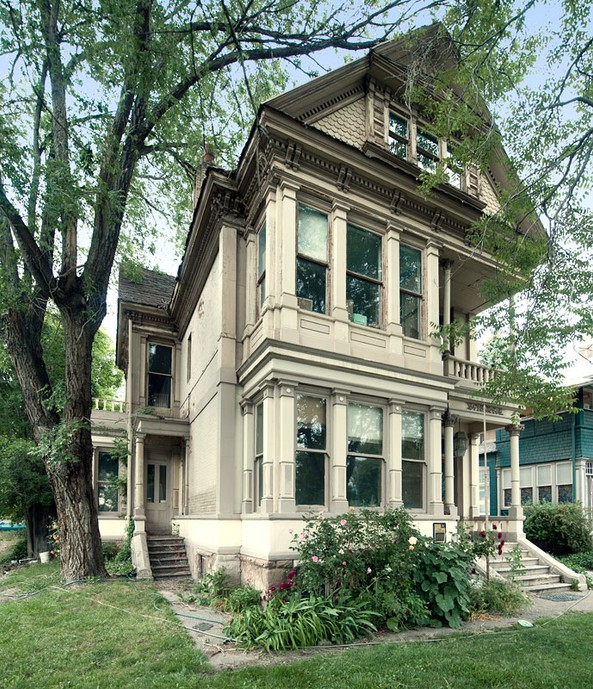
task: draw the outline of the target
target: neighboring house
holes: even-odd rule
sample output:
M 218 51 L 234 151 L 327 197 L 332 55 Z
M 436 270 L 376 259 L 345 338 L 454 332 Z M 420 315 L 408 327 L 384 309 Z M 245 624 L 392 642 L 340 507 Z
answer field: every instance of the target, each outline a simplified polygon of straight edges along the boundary
M 523 428 L 520 437 L 520 478 L 521 500 L 523 505 L 544 502 L 560 503 L 577 501 L 590 511 L 593 507 L 593 377 L 577 385 L 575 406 L 578 413 L 562 413 L 558 421 L 543 420 L 539 421 L 527 417 L 521 421 Z M 496 449 L 489 448 L 488 452 L 491 480 L 491 504 L 494 511 L 507 509 L 511 504 L 510 438 L 505 429 L 496 431 Z
M 196 191 L 196 203 L 183 260 L 176 279 L 145 270 L 135 281 L 120 276 L 117 358 L 127 377 L 125 414 L 111 413 L 131 440 L 127 500 L 109 493 L 107 477 L 125 469 L 109 463 L 108 452 L 115 426 L 96 439 L 101 531 L 113 538 L 126 512 L 135 518 L 136 549 L 145 547 L 145 532 L 174 531 L 185 537 L 193 573 L 221 565 L 245 580 L 263 585 L 292 558 L 291 531 L 300 529 L 303 514 L 313 510 L 334 514 L 361 507 L 408 508 L 422 533 L 453 533 L 459 519 L 480 521 L 479 432 L 511 425 L 513 407 L 490 404 L 473 393 L 491 372 L 477 363 L 475 343 L 467 341 L 443 356 L 433 324 L 467 320 L 486 307 L 478 283 L 496 273 L 495 262 L 467 241 L 467 229 L 483 215 L 497 210 L 497 189 L 507 188 L 506 157 L 498 150 L 487 173 L 455 171 L 426 197 L 419 190 L 421 170 L 434 168 L 454 143 L 434 138 L 421 114 L 404 106 L 405 77 L 410 61 L 409 43 L 390 41 L 359 60 L 262 104 L 235 172 L 207 167 Z M 514 492 L 505 526 L 509 534 L 523 531 L 519 486 L 518 428 L 513 429 Z

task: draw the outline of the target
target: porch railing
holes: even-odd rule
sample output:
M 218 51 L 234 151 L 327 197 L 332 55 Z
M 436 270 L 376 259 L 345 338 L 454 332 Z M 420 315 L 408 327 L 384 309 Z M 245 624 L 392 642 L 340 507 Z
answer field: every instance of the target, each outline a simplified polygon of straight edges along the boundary
M 453 356 L 449 354 L 443 354 L 444 375 L 479 384 L 483 384 L 493 380 L 496 374 L 496 370 L 478 363 L 464 360 Z
M 93 398 L 93 410 L 111 412 L 125 413 L 126 409 L 126 402 L 122 400 L 117 400 L 102 398 Z

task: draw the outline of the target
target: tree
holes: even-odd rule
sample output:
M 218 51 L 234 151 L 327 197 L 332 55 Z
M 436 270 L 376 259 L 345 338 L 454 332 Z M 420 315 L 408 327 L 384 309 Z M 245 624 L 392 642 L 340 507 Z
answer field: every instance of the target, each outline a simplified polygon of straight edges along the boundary
M 129 244 L 128 226 L 137 240 L 148 209 L 155 207 L 149 187 L 155 184 L 165 191 L 178 188 L 183 174 L 194 175 L 201 146 L 215 146 L 222 160 L 233 153 L 246 108 L 251 108 L 285 82 L 286 75 L 278 60 L 285 58 L 300 68 L 299 58 L 327 48 L 360 49 L 375 45 L 416 12 L 404 2 L 344 1 L 336 5 L 322 4 L 313 9 L 304 3 L 276 0 L 194 2 L 186 0 L 37 0 L 31 3 L 3 0 L 0 4 L 0 46 L 9 68 L 0 92 L 0 256 L 2 288 L 1 329 L 21 387 L 34 439 L 46 452 L 44 461 L 56 503 L 61 535 L 62 575 L 68 580 L 104 574 L 91 470 L 91 353 L 95 335 L 103 318 L 109 278 L 120 240 Z M 63 329 L 66 356 L 63 406 L 53 404 L 54 392 L 41 344 L 41 331 L 45 310 L 50 302 L 57 308 Z
M 47 548 L 49 519 L 55 516 L 55 507 L 45 467 L 33 441 L 33 434 L 25 413 L 23 397 L 15 373 L 3 346 L 0 350 L 0 515 L 16 521 L 24 521 L 27 528 L 28 554 L 31 558 Z M 114 349 L 109 336 L 100 329 L 94 343 L 91 371 L 93 396 L 112 398 L 117 392 L 124 375 L 115 365 Z M 63 336 L 59 320 L 54 313 L 47 312 L 42 331 L 42 346 L 54 392 L 57 397 L 63 386 L 65 364 Z

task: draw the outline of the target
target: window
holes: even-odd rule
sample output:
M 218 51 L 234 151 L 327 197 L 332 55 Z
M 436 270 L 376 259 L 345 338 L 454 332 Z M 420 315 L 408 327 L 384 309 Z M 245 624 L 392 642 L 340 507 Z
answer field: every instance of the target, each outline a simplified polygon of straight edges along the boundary
M 296 277 L 296 292 L 300 307 L 320 313 L 326 313 L 327 287 L 328 251 L 328 219 L 326 214 L 299 203 L 298 212 L 298 235 Z
M 348 445 L 347 468 L 347 498 L 350 506 L 361 507 L 376 507 L 381 505 L 382 499 L 383 445 L 383 408 L 352 403 L 348 405 Z
M 99 512 L 119 512 L 119 460 L 112 457 L 110 453 L 106 451 L 100 451 L 98 458 L 98 506 Z
M 261 313 L 266 296 L 265 260 L 266 258 L 266 225 L 264 222 L 258 234 L 257 274 L 257 289 L 258 297 L 257 301 L 258 307 L 258 313 Z
M 424 170 L 432 173 L 436 170 L 439 160 L 439 140 L 420 127 L 417 127 L 416 146 L 416 153 L 418 166 Z
M 325 478 L 326 452 L 326 399 L 317 397 L 301 395 L 297 395 L 296 472 L 296 493 L 295 497 L 297 505 L 324 505 L 326 501 Z
M 169 408 L 171 404 L 172 359 L 172 347 L 154 343 L 148 343 L 148 389 L 147 402 L 149 406 Z
M 419 339 L 421 335 L 420 321 L 422 294 L 422 255 L 420 251 L 407 245 L 400 244 L 400 320 L 404 336 Z
M 263 423 L 264 414 L 263 403 L 256 405 L 256 412 L 255 425 L 256 429 L 255 436 L 255 463 L 254 470 L 255 488 L 254 493 L 256 501 L 256 505 L 260 507 L 263 496 L 263 447 L 264 421 Z
M 572 502 L 573 498 L 572 483 L 572 464 L 569 462 L 563 462 L 556 465 L 557 493 L 557 503 L 563 503 Z
M 461 189 L 462 187 L 462 170 L 459 165 L 453 159 L 453 152 L 449 144 L 447 146 L 447 161 L 446 172 L 449 184 L 456 188 Z
M 389 146 L 392 153 L 404 159 L 407 159 L 408 137 L 408 121 L 404 118 L 390 111 L 389 116 Z
M 410 509 L 421 509 L 424 505 L 424 488 L 425 454 L 424 427 L 424 413 L 409 411 L 403 411 L 402 416 L 402 490 L 404 507 Z
M 379 327 L 381 319 L 382 255 L 382 240 L 379 235 L 359 228 L 349 224 L 347 228 L 347 263 L 346 294 L 349 311 L 352 322 L 364 325 Z

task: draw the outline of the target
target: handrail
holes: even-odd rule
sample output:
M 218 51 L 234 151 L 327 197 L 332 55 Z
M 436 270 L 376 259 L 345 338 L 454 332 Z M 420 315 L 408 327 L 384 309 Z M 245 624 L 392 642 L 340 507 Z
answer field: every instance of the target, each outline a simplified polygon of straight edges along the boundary
M 484 365 L 455 357 L 448 353 L 443 354 L 444 372 L 445 375 L 480 384 L 488 383 L 496 377 L 496 370 Z
M 123 400 L 117 400 L 102 398 L 93 398 L 93 410 L 110 412 L 125 413 L 126 409 L 126 402 Z

